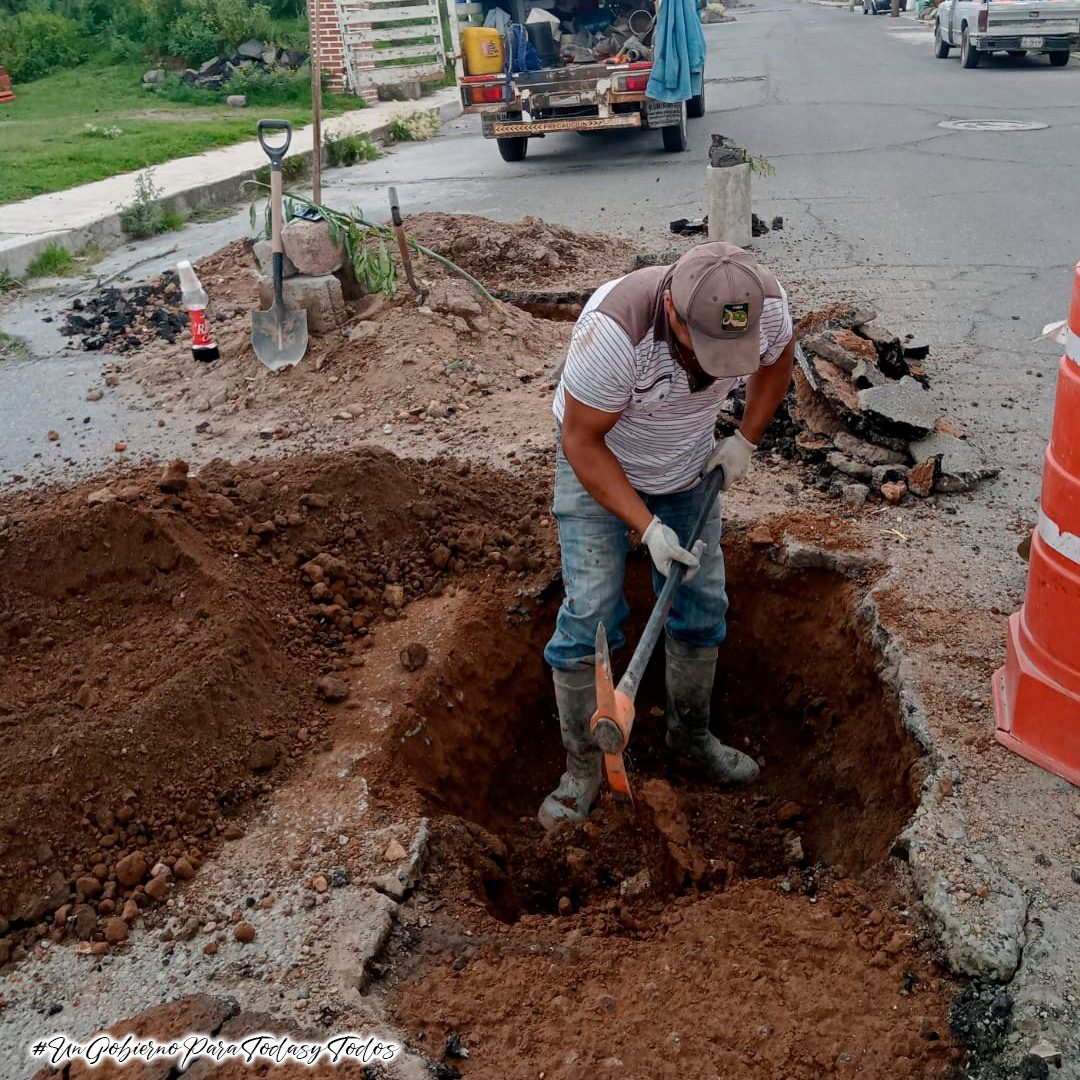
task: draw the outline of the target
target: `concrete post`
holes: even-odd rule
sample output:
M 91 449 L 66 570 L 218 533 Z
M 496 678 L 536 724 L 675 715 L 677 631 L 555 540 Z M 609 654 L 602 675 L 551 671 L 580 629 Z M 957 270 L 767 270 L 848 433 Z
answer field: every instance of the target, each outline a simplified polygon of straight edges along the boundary
M 721 167 L 707 166 L 706 189 L 706 198 L 708 210 L 708 235 L 710 240 L 722 240 L 741 247 L 747 247 L 752 240 L 751 171 L 748 164 L 741 163 Z

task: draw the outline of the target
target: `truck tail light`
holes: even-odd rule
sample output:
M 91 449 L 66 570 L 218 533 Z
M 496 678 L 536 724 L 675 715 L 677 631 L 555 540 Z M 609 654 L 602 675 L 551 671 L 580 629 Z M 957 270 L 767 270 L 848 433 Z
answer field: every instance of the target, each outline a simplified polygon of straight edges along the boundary
M 625 77 L 624 82 L 625 92 L 644 92 L 647 86 L 649 79 L 649 73 L 643 73 L 639 74 L 632 74 Z
M 494 103 L 502 103 L 504 100 L 504 88 L 501 84 L 491 86 L 475 87 L 470 89 L 470 99 L 473 104 Z
M 979 32 L 986 32 L 988 25 L 989 5 L 985 3 L 980 6 L 977 23 Z

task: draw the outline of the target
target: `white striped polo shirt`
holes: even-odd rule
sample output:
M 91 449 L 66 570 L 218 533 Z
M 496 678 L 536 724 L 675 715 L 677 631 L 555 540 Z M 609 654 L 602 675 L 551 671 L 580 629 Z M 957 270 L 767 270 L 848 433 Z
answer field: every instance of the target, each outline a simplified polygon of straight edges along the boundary
M 722 403 L 744 377 L 719 378 L 706 388 L 691 392 L 687 375 L 663 340 L 654 340 L 651 308 L 647 320 L 648 328 L 637 342 L 621 323 L 598 309 L 613 288 L 639 274 L 662 280 L 652 267 L 602 285 L 587 302 L 575 327 L 552 408 L 558 422 L 562 424 L 567 391 L 579 402 L 604 412 L 622 414 L 606 437 L 606 443 L 621 464 L 633 488 L 647 494 L 665 494 L 693 488 L 715 444 L 715 422 Z M 762 367 L 774 363 L 794 335 L 786 291 L 777 283 L 778 295 L 765 297 L 760 323 L 760 351 Z

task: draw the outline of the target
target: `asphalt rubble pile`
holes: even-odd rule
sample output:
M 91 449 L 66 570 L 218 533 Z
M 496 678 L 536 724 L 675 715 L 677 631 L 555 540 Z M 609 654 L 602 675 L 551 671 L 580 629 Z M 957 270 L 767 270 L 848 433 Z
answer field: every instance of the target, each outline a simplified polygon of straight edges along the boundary
M 766 437 L 766 447 L 811 466 L 814 486 L 855 507 L 874 497 L 893 504 L 938 493 L 964 492 L 998 472 L 986 464 L 983 453 L 957 426 L 937 414 L 924 364 L 930 347 L 908 335 L 902 338 L 881 322 L 873 309 L 841 304 L 805 316 L 795 325 L 799 349 L 792 390 Z
M 180 77 L 182 82 L 202 89 L 221 90 L 233 75 L 246 69 L 281 70 L 293 71 L 299 69 L 307 59 L 307 54 L 300 51 L 280 48 L 269 42 L 252 39 L 241 44 L 231 53 L 222 53 L 210 58 L 199 67 L 185 70 Z M 142 81 L 145 88 L 152 88 L 166 78 L 166 71 L 162 68 L 153 68 L 144 73 Z

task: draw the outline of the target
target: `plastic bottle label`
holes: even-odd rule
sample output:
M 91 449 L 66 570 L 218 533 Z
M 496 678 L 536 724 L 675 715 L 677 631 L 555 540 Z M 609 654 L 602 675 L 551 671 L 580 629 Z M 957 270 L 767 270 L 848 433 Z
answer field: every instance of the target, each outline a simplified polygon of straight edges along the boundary
M 193 348 L 203 348 L 213 346 L 215 343 L 207 327 L 205 309 L 189 309 L 189 316 L 191 327 Z

